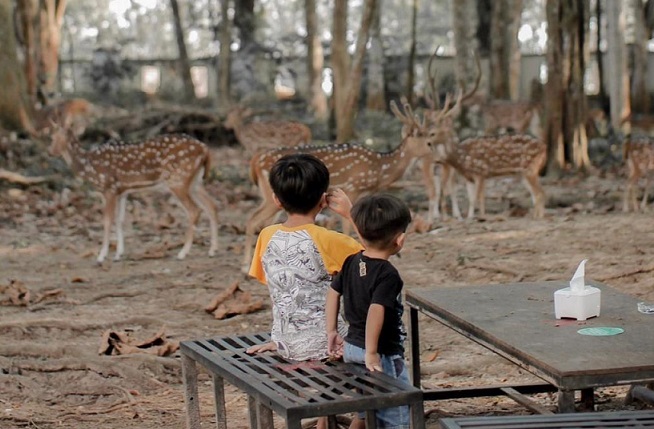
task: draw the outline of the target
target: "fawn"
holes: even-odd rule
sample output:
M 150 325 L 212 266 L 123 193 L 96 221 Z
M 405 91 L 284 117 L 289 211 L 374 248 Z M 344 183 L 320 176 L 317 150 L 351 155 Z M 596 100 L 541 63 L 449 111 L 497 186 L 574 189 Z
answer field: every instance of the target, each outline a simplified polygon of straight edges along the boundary
M 61 156 L 78 177 L 91 183 L 104 196 L 104 213 L 103 217 L 104 233 L 101 249 L 97 258 L 98 264 L 103 262 L 109 250 L 109 240 L 111 225 L 115 221 L 117 244 L 114 260 L 119 260 L 124 252 L 124 241 L 122 227 L 124 219 L 126 199 L 129 192 L 165 185 L 177 197 L 187 213 L 189 223 L 184 244 L 177 256 L 178 259 L 185 259 L 192 245 L 195 227 L 200 215 L 200 208 L 209 216 L 211 233 L 210 257 L 214 255 L 218 247 L 217 231 L 218 227 L 216 203 L 203 186 L 203 180 L 210 170 L 210 155 L 207 145 L 187 135 L 162 135 L 135 143 L 111 141 L 96 148 L 88 150 L 82 148 L 76 136 L 68 129 L 56 125 L 51 138 L 49 153 L 53 156 Z
M 254 154 L 257 150 L 264 149 L 270 149 L 284 147 L 291 147 L 310 143 L 312 138 L 311 130 L 305 125 L 299 122 L 285 121 L 268 121 L 244 123 L 244 119 L 252 115 L 252 109 L 239 107 L 236 107 L 229 111 L 223 126 L 227 129 L 233 129 L 239 142 L 250 154 Z
M 627 136 L 623 144 L 623 158 L 627 168 L 628 177 L 623 199 L 623 211 L 627 212 L 631 210 L 636 211 L 641 210 L 645 210 L 647 204 L 649 180 L 649 173 L 654 170 L 654 138 L 645 136 Z M 645 177 L 646 180 L 643 197 L 639 207 L 637 201 L 635 188 L 638 184 L 640 177 Z

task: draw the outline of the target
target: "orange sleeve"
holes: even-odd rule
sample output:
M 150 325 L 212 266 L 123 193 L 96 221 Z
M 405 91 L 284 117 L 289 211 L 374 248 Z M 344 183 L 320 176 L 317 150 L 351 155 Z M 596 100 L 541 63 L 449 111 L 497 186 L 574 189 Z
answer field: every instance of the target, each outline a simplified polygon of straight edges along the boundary
M 249 275 L 255 278 L 263 284 L 267 284 L 265 273 L 261 260 L 262 260 L 262 256 L 272 236 L 276 230 L 273 225 L 272 227 L 264 228 L 259 234 L 253 255 L 253 257 L 249 271 Z
M 345 260 L 349 256 L 363 250 L 363 246 L 355 239 L 347 235 L 334 231 L 328 230 L 324 228 L 317 228 L 311 231 L 315 242 L 321 255 L 327 271 L 330 274 L 334 274 L 340 271 Z

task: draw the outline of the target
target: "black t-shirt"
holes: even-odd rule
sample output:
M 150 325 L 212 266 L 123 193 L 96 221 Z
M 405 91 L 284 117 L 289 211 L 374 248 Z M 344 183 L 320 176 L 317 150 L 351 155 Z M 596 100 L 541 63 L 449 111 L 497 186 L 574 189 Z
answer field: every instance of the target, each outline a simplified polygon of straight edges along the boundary
M 340 272 L 334 279 L 331 287 L 343 297 L 344 316 L 349 324 L 348 334 L 345 339 L 348 343 L 365 349 L 365 328 L 368 311 L 371 304 L 378 304 L 384 306 L 384 319 L 378 345 L 378 353 L 385 355 L 403 354 L 404 350 L 403 344 L 406 334 L 402 321 L 403 307 L 401 294 L 403 282 L 396 268 L 387 260 L 368 258 L 361 252 L 350 256 L 346 259 Z

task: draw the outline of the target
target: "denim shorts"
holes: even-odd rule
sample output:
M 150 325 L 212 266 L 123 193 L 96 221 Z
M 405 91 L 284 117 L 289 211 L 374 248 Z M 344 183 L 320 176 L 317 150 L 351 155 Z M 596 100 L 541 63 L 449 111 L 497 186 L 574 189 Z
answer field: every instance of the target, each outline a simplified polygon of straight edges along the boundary
M 399 407 L 389 408 L 375 411 L 377 428 L 382 429 L 409 429 L 410 425 L 409 406 L 401 406 Z M 383 372 L 406 384 L 410 384 L 408 371 L 403 356 L 399 355 L 380 355 Z M 361 364 L 365 365 L 365 349 L 358 347 L 345 341 L 343 360 L 347 362 Z M 365 418 L 365 413 L 359 413 L 359 418 Z

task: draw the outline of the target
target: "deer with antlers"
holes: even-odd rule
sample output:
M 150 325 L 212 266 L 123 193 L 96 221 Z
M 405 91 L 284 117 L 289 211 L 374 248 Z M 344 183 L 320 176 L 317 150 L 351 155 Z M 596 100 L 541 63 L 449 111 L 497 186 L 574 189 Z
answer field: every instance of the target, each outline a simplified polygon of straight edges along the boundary
M 230 110 L 227 115 L 224 125 L 225 129 L 233 129 L 238 140 L 241 144 L 249 153 L 253 154 L 259 150 L 271 149 L 283 147 L 292 147 L 311 143 L 312 133 L 308 126 L 298 122 L 290 121 L 266 121 L 245 123 L 244 121 L 253 114 L 252 109 L 238 106 Z
M 428 133 L 435 160 L 448 166 L 465 178 L 469 203 L 467 218 L 471 220 L 474 216 L 475 204 L 478 204 L 481 215 L 485 215 L 484 188 L 486 179 L 505 176 L 518 175 L 522 177 L 531 194 L 534 205 L 534 217 L 539 218 L 544 216 L 545 195 L 539 181 L 539 172 L 544 167 L 547 155 L 545 144 L 536 138 L 525 134 L 511 134 L 491 136 L 472 137 L 460 142 L 453 125 L 453 118 L 459 113 L 463 93 L 459 92 L 456 102 L 450 107 L 449 95 L 443 108 L 432 117 Z M 443 183 L 450 183 L 447 174 L 450 170 L 444 170 Z
M 460 114 L 462 102 L 471 97 L 478 88 L 481 76 L 479 59 L 476 54 L 477 76 L 473 88 L 465 94 L 460 90 L 452 106 L 451 94 L 447 94 L 443 108 L 438 105 L 433 76 L 431 72 L 431 60 L 428 68 L 429 84 L 432 94 L 431 107 L 426 118 L 428 143 L 432 149 L 434 161 L 442 165 L 441 181 L 444 185 L 444 195 L 452 194 L 452 174 L 454 170 L 466 179 L 469 204 L 467 218 L 472 220 L 476 203 L 481 214 L 485 214 L 484 188 L 486 179 L 503 176 L 518 175 L 522 177 L 531 194 L 535 209 L 533 215 L 537 218 L 544 216 L 544 204 L 545 196 L 538 177 L 546 161 L 546 145 L 534 137 L 524 134 L 515 134 L 473 137 L 460 142 L 454 126 L 454 119 Z M 455 205 L 453 200 L 453 209 L 456 213 Z
M 209 255 L 213 257 L 218 247 L 218 223 L 216 203 L 203 186 L 203 181 L 210 169 L 210 155 L 207 145 L 187 135 L 162 135 L 135 143 L 111 141 L 90 150 L 83 149 L 76 137 L 70 130 L 56 125 L 51 137 L 49 152 L 52 156 L 61 156 L 78 177 L 91 183 L 104 196 L 104 214 L 103 218 L 104 232 L 102 245 L 97 260 L 100 265 L 108 254 L 111 225 L 115 222 L 117 242 L 114 260 L 119 260 L 124 252 L 123 225 L 127 195 L 131 192 L 163 185 L 169 189 L 178 199 L 187 213 L 189 224 L 186 232 L 184 245 L 176 257 L 183 260 L 191 249 L 195 227 L 202 209 L 209 217 L 211 233 L 211 243 Z
M 631 210 L 636 211 L 640 210 L 645 211 L 648 198 L 649 176 L 654 169 L 654 138 L 645 136 L 628 136 L 623 143 L 623 158 L 627 168 L 627 184 L 625 188 L 623 200 L 623 211 L 627 212 Z M 636 188 L 640 179 L 645 177 L 645 184 L 644 193 L 639 207 L 636 195 Z
M 254 183 L 258 186 L 262 201 L 249 217 L 246 226 L 246 235 L 243 267 L 245 271 L 250 264 L 256 231 L 272 220 L 279 209 L 274 203 L 268 177 L 269 171 L 276 161 L 286 155 L 294 153 L 310 153 L 323 161 L 330 172 L 330 187 L 341 188 L 352 201 L 356 201 L 359 197 L 385 188 L 401 178 L 413 159 L 431 155 L 431 150 L 426 142 L 424 124 L 415 117 L 408 104 L 403 105 L 404 113 L 391 101 L 391 111 L 405 123 L 411 122 L 411 130 L 396 148 L 386 153 L 377 152 L 359 145 L 349 144 L 333 144 L 322 146 L 317 145 L 282 148 L 257 152 L 252 158 L 250 164 L 250 176 Z M 348 231 L 349 225 L 343 225 L 344 232 Z

